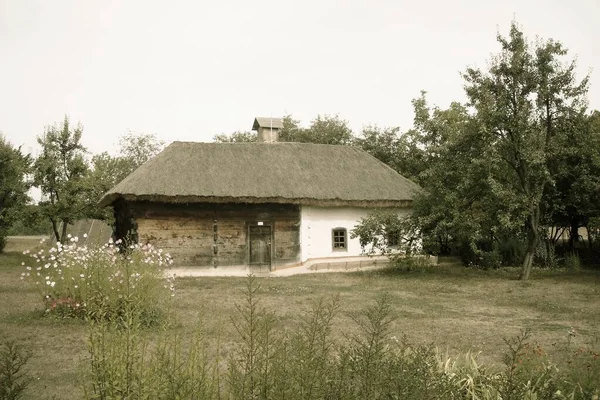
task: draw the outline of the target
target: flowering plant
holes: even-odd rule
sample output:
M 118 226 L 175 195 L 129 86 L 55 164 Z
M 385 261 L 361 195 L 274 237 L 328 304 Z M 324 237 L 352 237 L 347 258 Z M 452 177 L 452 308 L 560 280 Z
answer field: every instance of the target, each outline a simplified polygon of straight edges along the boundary
M 174 294 L 174 278 L 166 273 L 172 262 L 170 255 L 150 245 L 131 245 L 126 253 L 119 250 L 120 241 L 115 242 L 111 240 L 101 247 L 93 248 L 78 244 L 78 237 L 69 237 L 69 243 L 64 245 L 58 243 L 48 250 L 42 249 L 30 255 L 35 261 L 30 265 L 23 264 L 25 270 L 21 275 L 21 279 L 33 282 L 40 290 L 43 297 L 46 312 L 65 317 L 83 317 L 98 320 L 111 320 L 123 316 L 130 311 L 144 323 L 151 323 L 160 317 L 170 299 Z

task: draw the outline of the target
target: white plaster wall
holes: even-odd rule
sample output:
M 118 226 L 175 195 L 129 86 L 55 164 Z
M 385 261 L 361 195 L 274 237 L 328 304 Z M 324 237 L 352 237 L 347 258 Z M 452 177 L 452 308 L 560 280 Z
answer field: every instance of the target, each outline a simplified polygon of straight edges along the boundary
M 321 207 L 301 206 L 301 230 L 300 234 L 301 244 L 301 252 L 302 262 L 312 258 L 339 257 L 359 256 L 363 254 L 358 238 L 351 239 L 351 232 L 360 219 L 367 216 L 374 209 L 366 208 L 336 207 L 327 208 Z M 332 240 L 332 230 L 335 228 L 347 228 L 348 247 L 346 251 L 333 251 Z M 410 213 L 409 209 L 397 209 L 399 215 L 404 215 Z

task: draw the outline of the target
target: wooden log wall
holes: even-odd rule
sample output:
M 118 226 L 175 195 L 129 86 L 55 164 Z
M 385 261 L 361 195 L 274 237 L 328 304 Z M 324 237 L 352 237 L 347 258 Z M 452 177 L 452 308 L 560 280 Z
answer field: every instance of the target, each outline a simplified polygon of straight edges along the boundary
M 146 202 L 128 203 L 136 223 L 139 244 L 150 243 L 171 254 L 176 266 L 239 266 L 248 265 L 249 256 L 248 249 L 248 225 L 260 222 L 271 226 L 273 231 L 272 258 L 272 269 L 288 264 L 298 263 L 300 259 L 300 210 L 298 205 L 272 204 L 213 204 L 209 203 L 191 204 L 170 204 Z

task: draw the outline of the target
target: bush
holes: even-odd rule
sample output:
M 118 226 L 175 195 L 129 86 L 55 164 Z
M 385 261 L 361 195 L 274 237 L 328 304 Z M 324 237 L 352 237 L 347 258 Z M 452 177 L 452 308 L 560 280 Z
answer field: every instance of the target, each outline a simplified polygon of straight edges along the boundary
M 581 268 L 581 262 L 578 254 L 577 254 L 573 252 L 571 253 L 566 255 L 564 259 L 564 267 L 569 270 L 575 271 L 579 271 Z
M 390 256 L 390 260 L 392 268 L 397 270 L 410 272 L 413 271 L 424 272 L 428 269 L 432 267 L 432 265 L 427 257 L 428 256 L 407 256 L 399 254 Z
M 23 369 L 27 363 L 31 355 L 20 346 L 12 342 L 5 342 L 0 347 L 0 400 L 15 400 L 21 398 L 25 389 L 32 380 Z
M 521 265 L 523 261 L 525 254 L 526 247 L 524 242 L 516 237 L 511 236 L 499 240 L 497 246 L 497 250 L 499 254 L 502 264 L 506 266 L 514 266 Z
M 169 255 L 148 245 L 131 245 L 127 253 L 121 253 L 117 247 L 118 243 L 110 242 L 100 248 L 91 248 L 77 245 L 78 239 L 72 236 L 69 244 L 64 246 L 59 243 L 48 251 L 43 249 L 31 256 L 36 260 L 34 266 L 25 266 L 26 271 L 22 273 L 22 278 L 32 281 L 41 291 L 46 313 L 67 318 L 88 318 L 94 320 L 118 320 L 129 312 L 133 312 L 142 324 L 149 325 L 158 322 L 163 316 L 174 292 L 173 277 L 166 276 L 166 270 L 172 262 Z
M 0 253 L 2 253 L 5 247 L 7 242 L 6 239 L 6 234 L 0 227 Z

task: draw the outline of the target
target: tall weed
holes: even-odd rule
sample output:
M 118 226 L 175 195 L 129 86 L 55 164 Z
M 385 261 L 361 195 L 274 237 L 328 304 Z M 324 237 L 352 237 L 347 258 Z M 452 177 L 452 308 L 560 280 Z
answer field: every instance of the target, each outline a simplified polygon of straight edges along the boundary
M 23 347 L 11 341 L 0 344 L 0 400 L 16 400 L 22 398 L 24 391 L 31 381 L 31 378 L 24 368 L 31 356 L 31 353 L 27 352 Z
M 152 340 L 150 333 L 141 329 L 140 323 L 132 320 L 120 323 L 110 322 L 93 323 L 90 327 L 88 338 L 88 350 L 90 355 L 88 368 L 82 379 L 85 399 L 207 399 L 218 398 L 219 386 L 217 362 L 209 360 L 200 328 L 192 338 L 184 340 L 176 333 L 172 334 L 166 326 L 162 327 L 156 339 Z
M 284 328 L 277 316 L 260 305 L 261 289 L 257 278 L 250 276 L 244 289 L 245 296 L 232 323 L 238 335 L 237 346 L 228 359 L 209 358 L 200 327 L 194 337 L 182 338 L 164 324 L 155 338 L 143 327 L 135 313 L 130 313 L 120 322 L 95 322 L 90 325 L 89 345 L 90 355 L 88 371 L 84 380 L 86 399 L 266 399 L 304 400 L 309 399 L 471 399 L 507 400 L 514 399 L 564 399 L 595 398 L 600 387 L 597 377 L 600 372 L 600 354 L 579 348 L 575 353 L 570 345 L 574 330 L 570 330 L 563 358 L 553 363 L 540 346 L 530 343 L 530 334 L 527 330 L 515 337 L 507 339 L 503 368 L 487 366 L 480 363 L 476 354 L 470 352 L 454 357 L 442 353 L 431 345 L 412 344 L 405 338 L 396 338 L 392 329 L 396 320 L 389 295 L 382 295 L 361 311 L 350 315 L 356 328 L 342 340 L 334 340 L 333 323 L 340 309 L 340 299 L 315 299 L 308 310 Z

